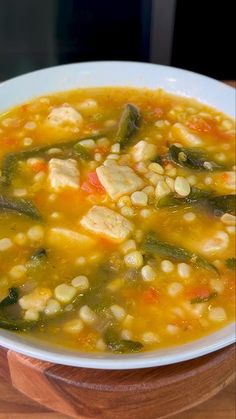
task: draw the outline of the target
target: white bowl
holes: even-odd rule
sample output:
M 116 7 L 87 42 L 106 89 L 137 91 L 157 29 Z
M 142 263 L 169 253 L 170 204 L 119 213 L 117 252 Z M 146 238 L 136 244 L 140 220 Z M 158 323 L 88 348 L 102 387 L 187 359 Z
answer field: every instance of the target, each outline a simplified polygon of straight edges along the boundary
M 55 67 L 34 72 L 6 81 L 0 85 L 0 114 L 9 108 L 37 96 L 59 91 L 84 87 L 107 86 L 127 86 L 155 88 L 160 87 L 171 93 L 195 98 L 218 109 L 235 118 L 235 93 L 234 89 L 210 78 L 187 71 L 171 67 L 133 62 L 90 62 L 86 63 L 74 64 Z M 143 353 L 124 355 L 85 353 L 58 348 L 26 339 L 19 335 L 0 329 L 0 345 L 29 356 L 43 360 L 60 364 L 91 368 L 108 369 L 127 369 L 151 367 L 170 364 L 195 358 L 212 352 L 232 344 L 235 340 L 235 322 L 218 331 L 205 337 L 187 344 Z

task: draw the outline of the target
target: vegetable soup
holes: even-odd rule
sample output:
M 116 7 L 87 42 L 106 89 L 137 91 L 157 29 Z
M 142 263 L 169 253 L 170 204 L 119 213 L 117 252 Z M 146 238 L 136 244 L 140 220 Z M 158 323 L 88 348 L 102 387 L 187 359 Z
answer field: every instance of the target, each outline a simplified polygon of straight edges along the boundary
M 37 98 L 0 115 L 0 327 L 52 344 L 89 352 L 93 351 L 121 353 L 142 351 L 182 344 L 211 333 L 233 321 L 235 309 L 234 303 L 236 262 L 235 255 L 235 130 L 234 121 L 220 112 L 194 100 L 171 95 L 161 90 L 107 87 L 75 90 Z

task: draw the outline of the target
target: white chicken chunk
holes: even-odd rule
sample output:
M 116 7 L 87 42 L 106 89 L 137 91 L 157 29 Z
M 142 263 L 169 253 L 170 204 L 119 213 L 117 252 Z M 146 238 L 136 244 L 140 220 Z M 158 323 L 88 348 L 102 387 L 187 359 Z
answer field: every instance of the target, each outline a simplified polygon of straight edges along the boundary
M 117 242 L 121 242 L 125 240 L 129 236 L 133 229 L 133 225 L 126 218 L 112 210 L 106 207 L 100 206 L 93 206 L 89 211 L 82 219 L 80 223 L 86 229 L 93 233 L 98 234 L 113 241 Z
M 151 160 L 155 158 L 157 154 L 157 146 L 153 144 L 151 144 L 143 140 L 141 140 L 133 147 L 131 153 L 134 161 L 137 162 Z
M 70 125 L 75 125 L 79 126 L 83 123 L 83 119 L 80 113 L 72 107 L 64 105 L 62 106 L 53 108 L 48 116 L 48 122 L 50 125 L 57 126 L 69 124 Z
M 120 166 L 115 163 L 110 166 L 104 165 L 97 168 L 96 170 L 99 180 L 105 189 L 108 194 L 114 201 L 123 195 L 131 193 L 140 189 L 144 186 L 144 182 L 130 167 L 126 166 Z
M 180 123 L 175 123 L 172 128 L 172 132 L 174 139 L 178 141 L 178 140 L 185 145 L 193 146 L 198 146 L 202 144 L 202 141 L 200 137 L 188 131 L 188 130 L 185 126 Z
M 79 187 L 79 179 L 80 175 L 79 170 L 77 166 L 77 162 L 73 159 L 69 159 L 65 160 L 61 159 L 53 158 L 49 162 L 49 181 L 52 189 L 58 191 L 64 188 L 75 188 L 75 189 Z

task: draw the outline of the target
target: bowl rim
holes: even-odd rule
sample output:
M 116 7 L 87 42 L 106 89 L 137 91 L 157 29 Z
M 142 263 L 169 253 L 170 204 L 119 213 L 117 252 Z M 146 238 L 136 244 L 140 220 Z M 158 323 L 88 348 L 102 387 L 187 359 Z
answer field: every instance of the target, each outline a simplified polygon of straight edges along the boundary
M 187 70 L 155 64 L 143 63 L 132 61 L 90 61 L 92 62 L 74 63 L 45 68 L 21 75 L 0 83 L 0 95 L 3 94 L 3 103 L 5 98 L 5 94 L 10 93 L 10 97 L 5 100 L 6 106 L 0 104 L 1 113 L 27 100 L 31 100 L 35 97 L 73 89 L 70 79 L 65 78 L 69 73 L 72 78 L 72 83 L 76 89 L 77 76 L 84 78 L 86 83 L 86 75 L 92 74 L 95 84 L 86 87 L 96 87 L 96 76 L 102 78 L 102 73 L 114 71 L 116 80 L 133 80 L 131 76 L 136 74 L 135 83 L 118 82 L 118 84 L 111 82 L 97 85 L 99 87 L 106 86 L 143 87 L 153 89 L 153 82 L 156 87 L 164 85 L 165 90 L 177 95 L 194 98 L 212 107 L 235 116 L 235 88 L 203 75 Z M 136 354 L 122 355 L 116 355 L 108 353 L 87 353 L 79 352 L 39 343 L 11 332 L 0 330 L 0 345 L 25 355 L 45 361 L 71 366 L 102 369 L 134 369 L 161 366 L 189 360 L 208 354 L 223 348 L 235 342 L 235 322 L 234 322 L 217 331 L 206 336 L 188 343 Z M 65 85 L 69 84 L 68 88 L 59 89 L 54 87 L 50 90 L 39 88 L 43 92 L 31 95 L 30 88 L 37 92 L 37 80 L 49 80 L 53 86 L 52 76 L 63 77 L 64 72 L 67 73 L 63 80 Z M 200 89 L 199 98 L 187 93 L 189 89 Z M 12 100 L 14 89 L 16 94 Z M 203 92 L 208 87 L 207 94 Z M 28 93 L 21 91 L 25 88 Z M 20 97 L 26 97 L 22 101 Z M 119 71 L 126 74 L 119 74 Z M 140 72 L 139 77 L 136 73 Z M 152 78 L 147 80 L 148 76 Z

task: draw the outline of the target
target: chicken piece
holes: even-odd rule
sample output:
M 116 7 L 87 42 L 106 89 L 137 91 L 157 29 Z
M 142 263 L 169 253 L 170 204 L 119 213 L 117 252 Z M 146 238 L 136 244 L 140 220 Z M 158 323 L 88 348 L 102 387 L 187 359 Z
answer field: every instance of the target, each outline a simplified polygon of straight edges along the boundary
M 120 166 L 116 163 L 109 166 L 105 165 L 98 167 L 96 170 L 99 180 L 106 191 L 111 198 L 111 199 L 116 200 L 123 195 L 129 194 L 140 189 L 144 186 L 144 182 L 130 167 L 126 166 Z
M 133 225 L 124 217 L 118 213 L 106 207 L 100 206 L 93 206 L 89 211 L 82 219 L 80 223 L 86 229 L 92 232 L 101 236 L 109 239 L 116 242 L 121 242 L 125 240 L 129 236 L 133 229 Z
M 25 310 L 32 309 L 40 312 L 44 310 L 49 299 L 51 298 L 52 294 L 51 290 L 47 288 L 37 288 L 30 293 L 31 294 L 25 295 L 19 299 L 19 304 L 21 308 Z
M 152 144 L 149 143 L 143 140 L 141 140 L 132 148 L 131 152 L 133 160 L 136 162 L 151 160 L 152 160 L 156 157 L 158 152 L 157 147 L 156 145 Z
M 202 145 L 203 142 L 202 141 L 200 137 L 195 134 L 193 134 L 190 132 L 188 130 L 183 124 L 179 123 L 175 123 L 172 128 L 172 131 L 173 137 L 175 141 L 179 141 L 185 145 L 190 146 L 197 146 Z
M 89 248 L 93 247 L 96 243 L 94 239 L 86 235 L 66 228 L 58 227 L 54 227 L 49 230 L 48 237 L 48 244 L 51 246 L 62 248 L 62 249 L 66 247 L 68 248 L 73 247 L 76 245 L 80 247 L 83 250 L 89 249 Z
M 69 159 L 65 160 L 61 159 L 53 158 L 49 161 L 49 179 L 51 188 L 57 191 L 67 187 L 71 188 L 75 188 L 75 189 L 79 187 L 79 171 L 77 166 L 77 162 L 73 159 Z
M 62 106 L 53 108 L 48 116 L 48 123 L 53 126 L 70 125 L 74 125 L 78 126 L 82 125 L 83 119 L 81 115 L 78 111 L 73 108 L 69 106 L 64 105 Z

